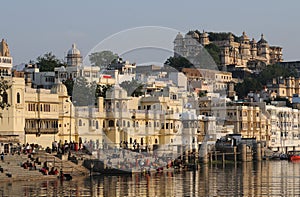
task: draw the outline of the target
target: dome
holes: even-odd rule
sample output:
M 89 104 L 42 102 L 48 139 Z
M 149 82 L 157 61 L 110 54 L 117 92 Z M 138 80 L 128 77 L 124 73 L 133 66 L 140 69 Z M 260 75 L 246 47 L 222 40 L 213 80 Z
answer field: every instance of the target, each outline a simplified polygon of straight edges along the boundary
M 179 31 L 175 39 L 183 39 L 183 37 L 181 33 Z
M 80 57 L 80 51 L 76 48 L 76 44 L 74 44 L 76 43 L 72 44 L 72 48 L 68 50 L 67 56 L 68 54 L 68 56 L 71 55 L 79 55 Z
M 241 38 L 242 41 L 249 41 L 249 37 L 247 36 L 245 32 L 243 32 Z
M 58 94 L 60 96 L 68 96 L 67 88 L 66 87 L 63 83 L 59 82 L 59 83 L 53 85 L 53 87 L 51 89 L 50 93 L 53 94 Z
M 264 35 L 262 34 L 261 33 L 261 38 L 258 42 L 258 44 L 268 44 L 268 42 L 264 39 Z
M 193 32 L 192 37 L 196 39 L 199 39 L 199 35 L 195 32 Z
M 205 38 L 208 37 L 208 33 L 207 32 L 203 30 L 203 34 L 202 32 L 201 37 Z

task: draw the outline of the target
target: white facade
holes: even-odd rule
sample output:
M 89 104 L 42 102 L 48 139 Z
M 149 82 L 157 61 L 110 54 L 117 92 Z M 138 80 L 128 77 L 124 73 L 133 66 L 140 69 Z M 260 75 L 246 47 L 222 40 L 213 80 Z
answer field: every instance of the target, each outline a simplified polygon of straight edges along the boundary
M 268 147 L 269 147 L 274 151 L 286 152 L 295 149 L 299 149 L 300 145 L 300 143 L 299 136 L 300 138 L 299 129 L 299 110 L 286 107 L 278 107 L 270 105 L 266 106 L 267 113 L 268 111 L 270 122 L 271 120 L 270 127 L 270 137 Z

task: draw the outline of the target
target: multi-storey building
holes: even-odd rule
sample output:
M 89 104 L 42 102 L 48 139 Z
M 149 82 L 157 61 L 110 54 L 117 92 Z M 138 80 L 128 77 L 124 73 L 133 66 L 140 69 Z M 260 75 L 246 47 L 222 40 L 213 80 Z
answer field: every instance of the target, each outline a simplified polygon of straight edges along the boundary
M 236 102 L 232 102 L 225 98 L 220 97 L 219 98 L 217 94 L 213 95 L 208 93 L 208 96 L 199 98 L 198 102 L 199 106 L 199 113 L 205 115 L 212 116 L 216 116 L 217 125 L 234 125 L 233 133 L 242 135 L 242 137 L 251 138 L 256 138 L 258 141 L 265 142 L 269 139 L 267 138 L 268 134 L 268 120 L 266 116 L 262 111 L 259 106 L 252 104 L 254 103 L 249 103 L 241 102 L 243 103 Z
M 234 82 L 234 80 L 231 73 L 217 70 L 202 69 L 192 68 L 183 68 L 182 72 L 185 74 L 188 80 L 190 85 L 194 87 L 192 88 L 198 88 L 201 92 L 201 90 L 205 90 L 208 92 L 226 92 L 229 88 L 230 84 Z M 197 84 L 198 81 L 198 86 Z
M 50 146 L 52 141 L 73 141 L 77 140 L 77 134 L 75 128 L 74 112 L 72 104 L 67 93 L 67 89 L 63 84 L 59 83 L 53 86 L 51 90 L 47 89 L 33 89 L 31 86 L 31 82 L 30 78 L 26 78 L 26 80 L 23 72 L 12 72 L 12 57 L 9 56 L 9 51 L 6 43 L 2 41 L 0 44 L 0 48 L 2 48 L 1 54 L 6 55 L 2 57 L 11 60 L 9 64 L 7 60 L 4 64 L 0 64 L 0 70 L 1 68 L 4 74 L 2 78 L 8 81 L 11 86 L 6 92 L 3 101 L 8 103 L 10 106 L 6 109 L 0 110 L 0 132 L 2 136 L 14 136 L 21 143 L 39 143 L 45 147 Z
M 267 146 L 271 148 L 274 151 L 286 152 L 292 150 L 299 149 L 300 141 L 299 124 L 300 116 L 299 110 L 286 107 L 278 107 L 271 105 L 266 105 L 265 108 L 268 115 L 268 119 L 270 120 L 270 127 L 269 138 Z
M 282 61 L 282 48 L 277 46 L 270 46 L 265 39 L 262 33 L 261 38 L 257 43 L 254 38 L 251 41 L 244 31 L 240 37 L 234 37 L 231 33 L 227 33 L 228 37 L 220 40 L 210 40 L 210 35 L 206 32 L 200 33 L 196 31 L 192 31 L 187 33 L 184 37 L 179 32 L 174 41 L 174 53 L 181 56 L 186 57 L 195 65 L 197 65 L 197 62 L 193 62 L 193 57 L 195 57 L 201 53 L 202 49 L 199 45 L 205 46 L 211 43 L 215 44 L 219 47 L 221 51 L 220 55 L 221 59 L 221 65 L 225 66 L 228 65 L 235 65 L 239 67 L 247 67 L 247 65 L 256 64 L 260 62 L 266 65 L 271 64 L 277 63 Z
M 277 78 L 274 78 L 271 83 L 268 83 L 267 86 L 266 86 L 270 94 L 271 94 L 275 97 L 287 98 L 290 101 L 292 101 L 293 96 L 296 94 L 300 95 L 300 80 L 299 78 L 289 77 L 285 78 L 281 77 Z

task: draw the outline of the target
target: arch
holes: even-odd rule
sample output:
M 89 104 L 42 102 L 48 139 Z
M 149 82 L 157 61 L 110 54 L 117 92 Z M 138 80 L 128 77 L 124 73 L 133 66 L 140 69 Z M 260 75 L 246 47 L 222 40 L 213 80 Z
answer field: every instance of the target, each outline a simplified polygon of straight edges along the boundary
M 82 126 L 82 121 L 83 120 L 79 119 L 79 124 L 78 122 L 79 126 Z
M 17 102 L 18 104 L 21 103 L 20 93 L 18 91 L 17 96 Z
M 114 120 L 109 120 L 108 125 L 110 127 L 114 127 Z

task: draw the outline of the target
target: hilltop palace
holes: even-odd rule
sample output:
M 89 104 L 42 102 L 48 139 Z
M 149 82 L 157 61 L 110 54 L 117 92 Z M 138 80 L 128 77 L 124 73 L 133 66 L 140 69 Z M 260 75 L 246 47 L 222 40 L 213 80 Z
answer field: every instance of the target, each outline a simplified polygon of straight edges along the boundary
M 221 66 L 234 65 L 238 67 L 245 67 L 253 65 L 262 64 L 267 65 L 276 63 L 282 61 L 282 48 L 278 46 L 270 46 L 262 34 L 260 39 L 257 43 L 254 38 L 250 40 L 244 31 L 240 37 L 236 37 L 231 33 L 227 33 L 227 38 L 218 39 L 210 40 L 210 34 L 204 31 L 200 33 L 196 31 L 190 31 L 184 36 L 179 32 L 174 41 L 174 52 L 184 57 L 189 57 L 188 60 L 192 59 L 191 56 L 197 56 L 198 53 L 200 53 L 201 48 L 196 46 L 200 44 L 205 47 L 210 44 L 213 44 L 219 47 L 221 51 L 219 55 L 221 60 Z M 197 62 L 193 62 L 191 63 L 197 64 Z

